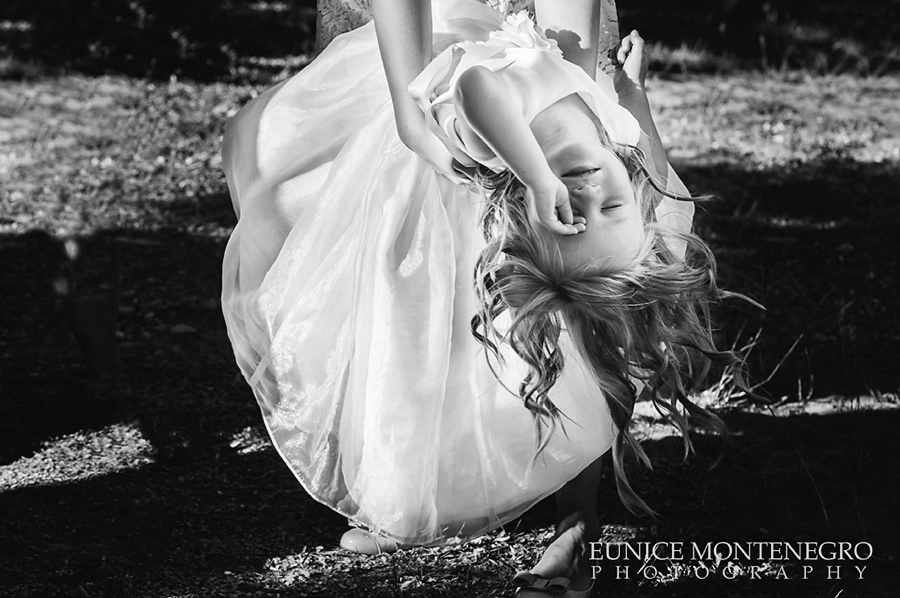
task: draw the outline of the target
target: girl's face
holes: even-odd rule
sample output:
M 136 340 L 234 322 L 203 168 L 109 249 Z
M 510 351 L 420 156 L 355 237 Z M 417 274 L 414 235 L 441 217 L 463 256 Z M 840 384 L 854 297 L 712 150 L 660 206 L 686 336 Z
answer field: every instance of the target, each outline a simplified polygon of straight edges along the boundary
M 636 257 L 643 240 L 643 221 L 627 171 L 618 157 L 603 145 L 598 135 L 598 125 L 589 109 L 579 97 L 573 94 L 557 102 L 538 114 L 531 123 L 531 129 L 543 152 L 553 173 L 566 184 L 574 213 L 586 218 L 586 230 L 576 235 L 557 235 L 536 223 L 535 228 L 548 243 L 559 247 L 566 266 L 579 267 L 599 260 L 612 269 L 624 267 Z

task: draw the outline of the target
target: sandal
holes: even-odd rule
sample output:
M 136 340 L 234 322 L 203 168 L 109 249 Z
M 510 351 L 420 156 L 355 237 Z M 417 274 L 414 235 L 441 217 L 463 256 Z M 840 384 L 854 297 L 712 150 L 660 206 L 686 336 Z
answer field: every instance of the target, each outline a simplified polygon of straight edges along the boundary
M 549 595 L 564 598 L 589 598 L 594 588 L 594 581 L 586 590 L 574 590 L 569 588 L 570 580 L 564 577 L 545 578 L 539 575 L 525 571 L 520 571 L 514 577 L 512 581 L 516 589 L 515 598 L 545 598 Z

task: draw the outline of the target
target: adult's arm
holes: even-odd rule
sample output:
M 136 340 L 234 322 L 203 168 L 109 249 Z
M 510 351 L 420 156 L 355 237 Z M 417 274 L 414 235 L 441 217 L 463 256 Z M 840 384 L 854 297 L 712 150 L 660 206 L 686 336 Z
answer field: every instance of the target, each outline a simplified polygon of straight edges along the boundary
M 432 59 L 432 33 L 431 2 L 419 0 L 373 0 L 373 12 L 377 37 L 387 79 L 399 136 L 405 145 L 432 164 L 439 172 L 452 173 L 452 157 L 439 140 L 428 130 L 424 114 L 408 92 L 408 86 Z
M 600 0 L 535 0 L 535 15 L 537 23 L 544 31 L 548 38 L 556 40 L 566 60 L 581 67 L 592 78 L 596 77 L 598 60 L 600 27 Z

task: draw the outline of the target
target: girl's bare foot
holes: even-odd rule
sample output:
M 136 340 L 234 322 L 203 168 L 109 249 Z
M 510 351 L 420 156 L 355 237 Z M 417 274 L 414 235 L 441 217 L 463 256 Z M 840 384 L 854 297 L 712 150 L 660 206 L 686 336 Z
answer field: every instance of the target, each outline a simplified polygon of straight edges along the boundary
M 394 540 L 360 528 L 354 527 L 343 534 L 339 545 L 344 549 L 353 552 L 372 555 L 394 553 L 401 547 Z

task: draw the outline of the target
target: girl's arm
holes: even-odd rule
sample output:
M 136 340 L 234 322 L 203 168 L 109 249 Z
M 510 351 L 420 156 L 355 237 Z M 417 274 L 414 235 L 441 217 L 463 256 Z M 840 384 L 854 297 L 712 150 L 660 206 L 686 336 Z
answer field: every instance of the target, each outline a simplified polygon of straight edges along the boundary
M 441 173 L 452 173 L 452 157 L 440 141 L 428 130 L 424 114 L 408 92 L 408 86 L 432 59 L 432 26 L 430 1 L 414 0 L 373 0 L 373 10 L 376 32 L 387 79 L 399 136 L 405 145 L 429 162 Z
M 647 165 L 655 168 L 658 182 L 665 188 L 668 169 L 667 156 L 654 121 L 645 89 L 645 82 L 649 59 L 644 50 L 644 41 L 636 31 L 632 31 L 630 35 L 623 39 L 616 58 L 621 66 L 616 72 L 614 82 L 620 105 L 626 108 L 637 120 L 642 130 L 648 137 L 650 163 Z
M 552 172 L 528 124 L 503 83 L 493 72 L 483 66 L 474 66 L 461 74 L 457 83 L 455 101 L 456 109 L 464 117 L 459 122 L 460 134 L 468 148 L 477 148 L 486 146 L 508 166 L 513 174 L 526 186 L 530 206 L 542 225 L 559 234 L 576 234 L 579 230 L 574 223 L 571 206 L 565 185 Z
M 593 78 L 597 76 L 598 53 L 600 46 L 600 24 L 601 0 L 535 0 L 535 11 L 538 24 L 544 29 L 547 36 L 556 40 L 566 60 L 577 65 Z M 621 42 L 618 52 L 617 60 L 623 67 L 616 75 L 615 85 L 620 104 L 633 114 L 646 136 L 639 144 L 650 160 L 647 166 L 657 174 L 657 180 L 664 188 L 668 169 L 667 157 L 654 121 L 644 88 L 649 56 L 645 56 L 643 40 L 635 30 Z

